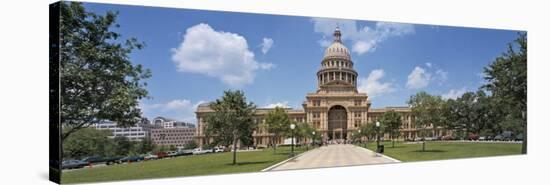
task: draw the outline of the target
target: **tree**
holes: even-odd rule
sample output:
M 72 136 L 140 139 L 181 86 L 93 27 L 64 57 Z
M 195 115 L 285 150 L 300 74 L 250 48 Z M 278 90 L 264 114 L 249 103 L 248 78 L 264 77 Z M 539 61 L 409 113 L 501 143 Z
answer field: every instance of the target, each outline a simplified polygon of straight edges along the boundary
M 253 130 L 256 126 L 253 118 L 253 114 L 256 107 L 253 103 L 249 102 L 247 103 L 244 93 L 238 90 L 234 91 L 228 90 L 230 91 L 225 91 L 223 97 L 210 104 L 210 108 L 214 111 L 206 117 L 207 124 L 206 132 L 214 138 L 215 143 L 220 143 L 225 145 L 226 147 L 228 143 L 232 143 L 233 147 L 233 165 L 236 165 L 236 159 L 237 143 L 240 141 L 252 138 L 252 134 Z
M 295 136 L 297 139 L 299 141 L 307 147 L 308 145 L 306 142 L 306 140 L 311 139 L 309 140 L 313 141 L 314 134 L 313 136 L 312 132 L 316 130 L 310 125 L 309 124 L 304 122 L 300 122 L 292 121 L 296 126 L 295 131 Z
M 121 136 L 117 136 L 113 139 L 116 146 L 115 153 L 115 154 L 119 156 L 124 156 L 129 155 L 133 148 L 133 144 L 127 137 Z
M 92 124 L 105 120 L 115 121 L 121 126 L 135 125 L 141 118 L 141 111 L 138 106 L 139 100 L 147 96 L 146 83 L 141 83 L 142 80 L 150 77 L 150 71 L 143 69 L 141 65 L 132 65 L 129 55 L 136 49 L 140 49 L 145 45 L 132 38 L 121 41 L 121 34 L 114 32 L 111 28 L 120 26 L 116 22 L 117 13 L 109 11 L 103 16 L 86 11 L 81 3 L 71 2 L 69 3 L 60 3 L 60 73 L 60 121 L 62 125 L 62 131 L 61 140 L 63 141 L 73 133 Z
M 138 141 L 137 152 L 141 154 L 142 154 L 154 151 L 155 145 L 150 137 L 149 136 L 144 138 L 139 142 Z
M 518 38 L 515 40 L 515 44 L 509 42 L 507 51 L 497 58 L 488 66 L 484 68 L 485 79 L 489 82 L 483 87 L 492 93 L 503 107 L 507 110 L 512 119 L 521 120 L 517 122 L 523 133 L 522 153 L 526 155 L 527 145 L 527 122 L 526 118 L 527 110 L 527 37 L 526 33 L 520 33 Z
M 434 96 L 429 94 L 425 92 L 420 92 L 410 97 L 407 103 L 411 106 L 413 116 L 415 116 L 415 124 L 417 128 L 420 127 L 420 132 L 422 136 L 422 151 L 425 151 L 425 140 L 427 128 L 431 127 L 434 133 L 438 126 L 442 126 L 444 122 L 444 118 L 442 113 L 444 104 L 442 98 L 439 96 Z
M 184 145 L 184 149 L 193 149 L 198 147 L 197 143 L 195 143 L 197 142 L 193 140 Z
M 385 132 L 389 133 L 392 140 L 392 149 L 394 146 L 396 137 L 399 137 L 400 132 L 399 131 L 400 128 L 402 124 L 401 116 L 396 112 L 393 110 L 391 110 L 384 113 L 380 121 L 384 126 L 385 124 Z
M 265 124 L 266 122 L 268 132 L 272 134 L 272 138 L 271 141 L 273 148 L 273 152 L 276 153 L 276 147 L 277 143 L 276 143 L 284 133 L 289 133 L 289 129 L 291 122 L 288 116 L 283 108 L 279 107 L 275 107 L 273 110 L 269 111 L 265 119 Z
M 87 156 L 99 156 L 110 155 L 113 148 L 115 148 L 110 145 L 113 145 L 112 141 L 108 137 L 111 133 L 105 130 L 99 130 L 92 128 L 85 128 L 87 129 L 82 129 L 74 133 L 72 137 L 68 138 L 63 145 L 63 158 L 81 158 Z

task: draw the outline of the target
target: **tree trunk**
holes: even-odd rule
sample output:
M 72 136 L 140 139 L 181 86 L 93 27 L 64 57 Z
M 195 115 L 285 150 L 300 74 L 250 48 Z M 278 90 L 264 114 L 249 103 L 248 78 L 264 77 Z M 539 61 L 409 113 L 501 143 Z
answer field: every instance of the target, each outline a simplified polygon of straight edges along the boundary
M 276 154 L 276 141 L 275 141 L 277 137 L 275 136 L 274 135 L 271 141 L 273 146 L 273 154 Z
M 392 148 L 394 148 L 395 138 L 396 137 L 392 136 Z
M 237 141 L 239 140 L 235 139 L 234 138 L 233 145 L 233 163 L 231 164 L 236 165 L 236 155 L 237 147 L 236 149 L 237 145 Z

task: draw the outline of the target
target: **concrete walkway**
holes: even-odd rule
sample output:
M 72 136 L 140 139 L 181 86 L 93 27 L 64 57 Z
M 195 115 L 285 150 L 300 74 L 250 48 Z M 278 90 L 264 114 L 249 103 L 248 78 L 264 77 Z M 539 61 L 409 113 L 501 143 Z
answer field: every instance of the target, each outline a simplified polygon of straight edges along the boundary
M 270 171 L 313 168 L 330 167 L 373 164 L 395 163 L 400 161 L 381 155 L 377 155 L 373 152 L 364 148 L 348 144 L 340 144 L 336 145 L 330 145 L 321 147 L 307 152 L 292 160 L 290 160 L 271 169 Z

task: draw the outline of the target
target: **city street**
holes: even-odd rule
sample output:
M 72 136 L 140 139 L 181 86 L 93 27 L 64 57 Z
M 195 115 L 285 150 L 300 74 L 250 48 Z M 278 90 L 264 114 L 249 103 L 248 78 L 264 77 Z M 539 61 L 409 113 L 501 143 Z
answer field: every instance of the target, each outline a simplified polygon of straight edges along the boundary
M 326 167 L 350 166 L 353 165 L 380 164 L 385 163 L 394 163 L 399 162 L 393 159 L 380 155 L 378 156 L 373 152 L 360 147 L 349 144 L 337 144 L 335 145 L 330 145 L 321 147 L 305 153 L 302 155 L 292 160 L 286 162 L 270 170 L 271 171 L 295 169 L 315 168 Z

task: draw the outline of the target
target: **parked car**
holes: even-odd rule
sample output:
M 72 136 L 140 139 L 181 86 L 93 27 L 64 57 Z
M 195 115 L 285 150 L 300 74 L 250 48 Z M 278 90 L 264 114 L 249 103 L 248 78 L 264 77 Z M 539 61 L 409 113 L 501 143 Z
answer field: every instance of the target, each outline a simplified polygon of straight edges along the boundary
M 519 133 L 521 134 L 519 134 L 515 137 L 515 141 L 523 141 L 523 134 Z
M 106 165 L 116 164 L 120 164 L 120 159 L 124 158 L 120 156 L 115 156 L 113 157 L 107 157 L 102 160 L 104 160 Z
M 86 163 L 88 164 L 92 163 L 91 164 L 101 163 L 105 162 L 103 158 L 99 156 L 88 156 L 90 157 L 86 157 L 81 160 L 81 161 Z
M 485 136 L 480 136 L 479 139 L 480 141 L 484 141 L 487 140 Z
M 182 154 L 180 155 L 192 155 L 193 154 L 193 150 L 191 149 L 183 149 L 185 150 L 181 150 L 178 152 Z
M 203 150 L 207 152 L 205 153 L 214 153 L 214 149 L 212 148 L 208 148 Z
M 205 150 L 200 149 L 202 148 L 197 148 L 193 149 L 193 150 L 192 154 L 195 155 L 205 154 L 208 152 Z
M 67 161 L 63 161 L 61 167 L 63 169 L 76 169 L 85 167 L 89 163 L 79 160 L 65 160 Z
M 214 149 L 214 153 L 223 152 L 224 152 L 224 149 L 219 147 L 215 147 Z
M 136 162 L 143 161 L 144 159 L 144 157 L 142 156 L 128 156 L 126 157 L 125 157 L 121 159 L 120 160 L 121 164 L 123 162 Z
M 455 138 L 454 137 L 450 135 L 445 135 L 447 136 L 444 136 L 440 139 L 443 140 L 454 140 Z
M 479 135 L 471 133 L 468 135 L 468 140 L 470 140 L 474 141 L 479 139 Z
M 158 159 L 158 156 L 153 154 L 148 154 L 144 156 L 144 160 L 154 160 Z
M 493 138 L 495 141 L 499 141 L 503 140 L 503 136 L 502 135 L 498 135 Z
M 168 154 L 165 152 L 157 152 L 154 154 L 158 156 L 158 159 L 162 159 L 163 158 L 168 157 Z
M 175 157 L 179 156 L 179 152 L 175 151 L 168 151 L 167 154 L 168 157 Z

